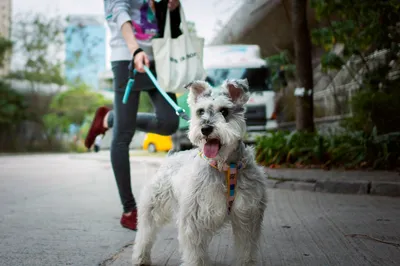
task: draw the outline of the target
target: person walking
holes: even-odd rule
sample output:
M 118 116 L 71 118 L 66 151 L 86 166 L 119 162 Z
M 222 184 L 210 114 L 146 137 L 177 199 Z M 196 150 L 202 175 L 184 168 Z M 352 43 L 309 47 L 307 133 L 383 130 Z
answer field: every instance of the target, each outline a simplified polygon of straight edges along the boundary
M 98 135 L 103 134 L 109 129 L 113 128 L 113 137 L 110 152 L 112 167 L 123 208 L 120 224 L 124 227 L 133 230 L 137 229 L 137 215 L 136 202 L 132 192 L 129 156 L 129 146 L 136 130 L 164 135 L 171 135 L 177 131 L 179 124 L 179 119 L 174 110 L 157 90 L 145 72 L 143 66 L 146 65 L 152 72 L 156 76 L 151 40 L 155 38 L 162 38 L 164 29 L 167 12 L 170 12 L 171 26 L 171 37 L 176 38 L 182 34 L 180 27 L 181 20 L 179 8 L 182 8 L 179 0 L 104 0 L 104 6 L 107 23 L 111 33 L 110 45 L 111 49 L 111 65 L 113 73 L 114 109 L 112 110 L 105 106 L 98 108 L 96 112 L 87 136 L 85 140 L 85 147 L 90 148 Z M 139 96 L 142 91 L 146 91 L 149 95 L 155 111 L 154 113 L 138 113 Z M 133 70 L 131 66 L 136 69 L 135 81 L 127 103 L 122 103 L 126 85 Z M 176 102 L 176 94 L 168 93 L 171 98 Z

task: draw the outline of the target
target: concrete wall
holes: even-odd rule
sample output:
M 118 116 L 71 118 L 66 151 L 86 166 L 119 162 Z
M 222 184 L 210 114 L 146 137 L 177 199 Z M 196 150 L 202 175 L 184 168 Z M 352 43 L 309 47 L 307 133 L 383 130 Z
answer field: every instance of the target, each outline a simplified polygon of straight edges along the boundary
M 262 0 L 253 2 L 255 4 L 245 3 L 232 17 L 228 23 L 223 27 L 215 38 L 210 43 L 211 45 L 224 44 L 256 44 L 260 46 L 262 54 L 265 57 L 276 54 L 284 50 L 293 51 L 293 42 L 291 20 L 291 0 Z M 308 3 L 308 20 L 310 28 L 314 28 L 317 24 L 314 13 Z

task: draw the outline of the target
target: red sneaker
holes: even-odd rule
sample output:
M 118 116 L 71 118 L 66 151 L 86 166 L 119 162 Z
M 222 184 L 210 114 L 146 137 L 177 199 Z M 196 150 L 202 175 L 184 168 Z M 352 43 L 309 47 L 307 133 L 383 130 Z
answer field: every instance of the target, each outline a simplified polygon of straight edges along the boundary
M 101 134 L 105 134 L 105 133 L 108 129 L 103 127 L 103 121 L 105 116 L 110 110 L 108 107 L 104 106 L 97 109 L 93 120 L 85 140 L 85 144 L 86 148 L 90 149 L 94 142 L 96 137 Z
M 121 225 L 126 228 L 136 231 L 137 229 L 137 209 L 133 210 L 129 216 L 127 216 L 123 214 L 120 221 Z

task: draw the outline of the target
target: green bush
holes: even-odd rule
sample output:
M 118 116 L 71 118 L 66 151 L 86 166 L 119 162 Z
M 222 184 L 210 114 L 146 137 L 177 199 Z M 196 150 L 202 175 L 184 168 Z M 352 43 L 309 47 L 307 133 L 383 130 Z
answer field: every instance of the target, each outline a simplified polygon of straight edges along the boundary
M 75 142 L 71 142 L 66 145 L 66 151 L 69 152 L 81 153 L 85 153 L 87 152 L 87 148 L 86 148 L 81 140 L 79 140 Z
M 259 163 L 266 166 L 284 165 L 285 166 L 315 166 L 327 168 L 334 167 L 357 168 L 390 169 L 394 169 L 400 166 L 400 132 L 392 133 L 384 135 L 378 135 L 374 129 L 371 134 L 367 135 L 363 132 L 333 134 L 323 135 L 316 133 L 290 132 L 278 131 L 258 138 L 256 142 L 256 158 Z
M 280 165 L 285 164 L 289 165 L 298 164 L 318 164 L 324 160 L 326 147 L 326 143 L 322 137 L 313 133 L 304 133 L 281 131 L 277 131 L 265 136 L 258 138 L 256 142 L 257 161 L 264 165 Z
M 103 105 L 111 105 L 112 101 L 108 100 L 101 94 L 92 89 L 87 85 L 83 83 L 77 84 L 67 90 L 56 95 L 52 100 L 50 105 L 51 109 L 51 112 L 59 115 L 59 117 L 63 117 L 69 121 L 70 123 L 74 123 L 80 125 L 84 122 L 86 115 L 90 113 L 94 113 L 97 108 Z
M 0 67 L 3 67 L 3 65 L 7 55 L 7 52 L 10 51 L 13 45 L 13 43 L 9 40 L 1 36 L 0 37 Z
M 9 126 L 15 125 L 24 120 L 27 116 L 27 107 L 24 96 L 11 88 L 6 82 L 0 81 L 0 128 L 3 129 Z
M 380 78 L 380 71 L 383 67 L 372 72 L 372 75 L 365 79 L 363 88 L 354 95 L 351 100 L 352 113 L 353 113 L 352 117 L 345 120 L 343 126 L 351 130 L 363 131 L 370 135 L 375 127 L 377 130 L 378 134 L 387 134 L 391 132 L 399 132 L 400 130 L 400 77 L 389 79 Z

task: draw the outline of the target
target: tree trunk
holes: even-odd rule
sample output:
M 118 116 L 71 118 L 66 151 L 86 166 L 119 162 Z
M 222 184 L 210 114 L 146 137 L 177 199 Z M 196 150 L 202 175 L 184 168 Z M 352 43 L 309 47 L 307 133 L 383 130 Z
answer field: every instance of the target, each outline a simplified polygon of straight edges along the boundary
M 304 88 L 304 93 L 302 94 L 302 89 L 296 90 L 300 95 L 296 96 L 296 129 L 299 131 L 307 131 L 312 132 L 314 131 L 313 110 L 313 71 L 312 67 L 311 44 L 310 36 L 307 19 L 307 12 L 308 0 L 292 0 L 292 26 L 294 41 L 295 57 L 297 81 L 298 88 Z

